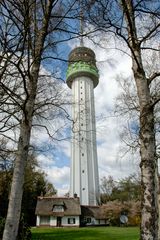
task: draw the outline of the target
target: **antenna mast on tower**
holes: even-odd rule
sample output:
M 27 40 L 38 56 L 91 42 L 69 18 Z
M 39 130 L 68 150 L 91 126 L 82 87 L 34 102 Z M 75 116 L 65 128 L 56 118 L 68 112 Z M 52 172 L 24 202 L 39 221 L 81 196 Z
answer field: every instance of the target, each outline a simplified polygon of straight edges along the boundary
M 84 20 L 82 8 L 82 4 L 81 0 L 80 1 L 80 46 L 83 47 L 84 45 L 83 37 L 84 27 Z

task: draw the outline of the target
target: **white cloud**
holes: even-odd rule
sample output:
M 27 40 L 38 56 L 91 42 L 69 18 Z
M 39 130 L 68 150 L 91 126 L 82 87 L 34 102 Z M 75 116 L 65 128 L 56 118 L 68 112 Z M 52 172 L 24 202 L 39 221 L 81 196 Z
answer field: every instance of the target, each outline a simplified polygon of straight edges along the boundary
M 51 166 L 55 165 L 55 160 L 53 159 L 53 155 L 49 154 L 50 155 L 45 154 L 45 155 L 40 154 L 39 156 L 38 154 L 37 160 L 38 158 L 38 162 L 40 165 L 41 166 L 46 169 L 46 168 L 53 167 Z
M 58 191 L 58 195 L 62 195 L 61 196 L 65 194 L 69 191 L 69 180 L 70 168 L 66 166 L 60 168 L 55 166 L 53 166 L 51 167 L 46 169 L 46 172 L 48 176 L 48 180 L 55 186 Z
M 71 146 L 71 141 L 69 140 L 67 141 L 61 141 L 59 144 L 59 151 L 64 152 L 62 153 L 66 155 L 66 157 L 70 158 L 71 151 L 70 147 L 71 148 L 70 144 Z
M 100 179 L 104 176 L 112 175 L 115 179 L 118 179 L 123 178 L 134 172 L 136 172 L 138 166 L 137 162 L 138 156 L 136 159 L 129 153 L 122 157 L 123 153 L 121 151 L 121 141 L 119 135 L 118 129 L 120 126 L 116 120 L 115 118 L 110 118 L 106 119 L 106 125 L 100 135 L 99 131 L 97 134 L 97 138 L 98 142 L 100 142 L 97 147 L 98 153 L 99 173 Z
M 113 116 L 114 106 L 116 98 L 121 92 L 122 90 L 119 86 L 117 78 L 120 75 L 124 77 L 124 78 L 132 76 L 131 59 L 128 55 L 121 52 L 115 50 L 111 50 L 107 51 L 94 46 L 93 48 L 95 52 L 100 75 L 99 84 L 95 90 L 95 101 L 96 115 L 103 115 L 102 120 L 98 118 L 97 125 L 97 139 L 99 144 L 97 145 L 98 157 L 99 169 L 99 173 L 100 179 L 104 176 L 112 175 L 115 179 L 119 179 L 127 176 L 132 173 L 137 171 L 138 167 L 138 162 L 139 156 L 134 157 L 131 153 L 127 154 L 122 158 L 121 147 L 121 141 L 119 133 L 122 129 L 122 125 L 124 124 L 123 119 L 120 120 Z
M 70 169 L 69 167 L 64 165 L 64 166 L 59 167 L 57 166 L 57 162 L 53 154 L 49 153 L 48 154 L 46 153 L 45 155 L 43 154 L 38 155 L 38 163 L 39 163 L 41 168 L 44 170 L 47 175 L 47 178 L 49 182 L 51 182 L 58 191 L 58 195 L 62 196 L 62 195 L 66 194 L 69 190 L 69 181 Z M 58 154 L 58 158 L 56 155 L 55 157 L 59 159 L 57 160 L 60 161 L 61 161 L 61 154 Z M 61 147 L 61 152 L 63 152 L 63 150 Z

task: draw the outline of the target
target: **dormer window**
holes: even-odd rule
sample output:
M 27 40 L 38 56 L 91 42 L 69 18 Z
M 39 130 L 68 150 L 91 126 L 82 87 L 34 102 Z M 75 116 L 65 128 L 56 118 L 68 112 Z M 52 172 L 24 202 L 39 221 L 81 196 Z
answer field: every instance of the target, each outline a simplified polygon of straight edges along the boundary
M 64 212 L 64 206 L 60 205 L 54 205 L 53 208 L 53 210 L 51 211 L 56 212 Z

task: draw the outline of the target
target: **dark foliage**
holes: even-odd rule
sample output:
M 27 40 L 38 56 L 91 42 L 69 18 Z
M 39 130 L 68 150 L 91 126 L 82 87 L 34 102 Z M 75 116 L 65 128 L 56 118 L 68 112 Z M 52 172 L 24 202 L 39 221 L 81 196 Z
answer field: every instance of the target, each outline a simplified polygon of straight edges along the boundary
M 133 174 L 123 179 L 118 180 L 120 181 L 115 181 L 112 176 L 107 177 L 109 178 L 103 177 L 101 180 L 101 191 L 102 189 L 101 198 L 101 202 L 103 203 L 107 203 L 108 201 L 112 201 L 117 200 L 123 202 L 125 202 L 133 200 L 137 201 L 140 200 L 141 192 L 141 186 L 139 178 L 135 175 Z
M 21 216 L 19 227 L 18 235 L 17 240 L 31 240 L 31 231 L 30 226 L 26 223 L 24 222 L 24 218 L 25 217 Z M 3 232 L 5 224 L 5 219 L 1 217 L 0 218 L 0 240 L 2 239 Z
M 45 173 L 39 169 L 38 170 L 38 165 L 35 156 L 31 155 L 28 160 L 25 176 L 24 190 L 23 194 L 22 205 L 23 223 L 24 227 L 21 228 L 25 228 L 28 226 L 24 224 L 27 224 L 33 227 L 36 223 L 36 221 L 35 210 L 37 201 L 37 197 L 41 195 L 54 195 L 56 192 L 56 190 L 52 184 L 47 181 Z M 8 168 L 6 169 L 0 169 L 0 216 L 1 218 L 5 218 L 7 213 L 7 209 L 8 205 L 10 188 L 12 176 L 12 168 Z
M 18 234 L 17 240 L 31 240 L 32 238 L 30 226 L 24 221 L 24 217 L 22 215 L 20 220 Z

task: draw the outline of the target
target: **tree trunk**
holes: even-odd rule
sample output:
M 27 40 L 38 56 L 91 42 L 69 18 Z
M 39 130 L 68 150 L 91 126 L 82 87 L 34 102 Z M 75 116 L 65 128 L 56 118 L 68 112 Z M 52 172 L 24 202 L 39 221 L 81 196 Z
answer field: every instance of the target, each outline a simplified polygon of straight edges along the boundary
M 158 193 L 158 215 L 159 213 L 158 218 L 158 240 L 160 240 L 160 216 L 159 218 L 160 214 L 160 190 Z M 159 175 L 158 177 L 158 180 L 157 180 L 159 184 Z
M 158 240 L 158 180 L 158 172 L 156 152 L 155 134 L 154 123 L 154 105 L 152 101 L 150 90 L 149 82 L 147 80 L 144 69 L 141 56 L 141 51 L 140 42 L 138 41 L 136 24 L 135 19 L 135 13 L 133 5 L 133 1 L 129 0 L 127 1 L 121 0 L 122 6 L 124 13 L 127 25 L 128 37 L 128 45 L 131 51 L 132 59 L 132 68 L 137 88 L 140 110 L 140 131 L 139 135 L 140 143 L 140 149 L 141 161 L 140 165 L 141 169 L 141 185 L 142 189 L 141 210 L 141 227 L 140 240 Z
M 33 67 L 34 70 L 37 70 L 37 74 L 33 73 L 32 73 L 30 81 L 29 79 L 30 84 L 29 89 L 29 93 L 28 97 L 25 102 L 23 107 L 23 111 L 22 120 L 20 126 L 20 132 L 18 144 L 17 148 L 18 148 L 16 156 L 14 169 L 12 181 L 11 190 L 9 199 L 9 203 L 7 215 L 4 232 L 3 233 L 3 240 L 16 240 L 17 234 L 18 232 L 19 222 L 21 211 L 21 206 L 23 191 L 24 177 L 24 173 L 27 160 L 30 141 L 31 132 L 33 115 L 35 99 L 36 97 L 36 92 L 38 76 L 39 68 L 39 62 L 36 68 Z
M 142 188 L 141 219 L 141 240 L 158 240 L 158 198 L 157 200 L 158 194 L 158 172 L 156 152 L 155 136 L 154 121 L 154 106 L 152 103 L 149 87 L 149 85 L 145 76 L 141 59 L 141 55 L 140 50 L 134 49 L 134 57 L 132 57 L 133 67 L 133 71 L 137 87 L 140 109 L 140 149 L 141 161 L 140 165 L 141 169 L 141 184 Z
M 38 30 L 36 40 L 32 49 L 34 53 L 32 57 L 28 55 L 29 62 L 32 58 L 32 63 L 28 70 L 29 72 L 27 81 L 23 78 L 24 84 L 24 89 L 26 93 L 26 98 L 24 102 L 23 107 L 22 121 L 20 125 L 20 134 L 19 138 L 17 155 L 15 163 L 14 172 L 13 176 L 10 196 L 8 210 L 5 227 L 3 234 L 3 240 L 16 240 L 17 235 L 18 231 L 19 222 L 21 211 L 21 205 L 23 192 L 24 176 L 24 172 L 28 156 L 28 152 L 30 141 L 31 132 L 33 116 L 35 102 L 37 91 L 37 86 L 41 61 L 44 45 L 45 40 L 48 33 L 48 28 L 52 11 L 54 0 L 48 0 L 45 4 L 43 11 L 44 11 L 44 15 L 41 20 L 43 26 Z M 37 24 L 37 22 L 34 23 Z
M 39 53 L 37 59 L 33 65 L 31 70 L 30 79 L 28 79 L 29 84 L 28 85 L 28 90 L 26 100 L 24 101 L 23 108 L 22 120 L 20 126 L 20 132 L 18 144 L 18 149 L 16 157 L 14 171 L 12 180 L 11 191 L 9 199 L 9 203 L 7 215 L 4 232 L 3 233 L 3 240 L 16 240 L 17 235 L 18 231 L 21 209 L 22 197 L 23 193 L 24 175 L 25 168 L 28 156 L 28 152 L 30 143 L 30 139 L 32 126 L 33 115 L 36 96 L 38 79 L 39 73 L 41 55 Z M 40 46 L 43 46 L 44 41 L 42 41 Z
M 21 209 L 21 204 L 23 191 L 24 175 L 24 171 L 28 155 L 28 150 L 30 138 L 31 128 L 31 124 L 27 124 L 24 120 L 21 125 L 20 134 L 18 145 L 18 149 L 16 158 L 12 182 L 11 190 L 9 200 L 8 212 L 7 215 L 5 227 L 3 235 L 3 240 L 15 240 L 17 236 Z
M 141 107 L 140 118 L 140 124 L 141 128 L 140 135 L 140 143 L 141 165 L 140 163 L 141 171 L 141 180 L 142 188 L 141 219 L 141 240 L 158 240 L 158 204 L 157 200 L 158 194 L 157 169 L 157 159 L 155 154 L 156 152 L 155 140 L 154 127 L 154 118 L 153 107 L 147 104 Z

